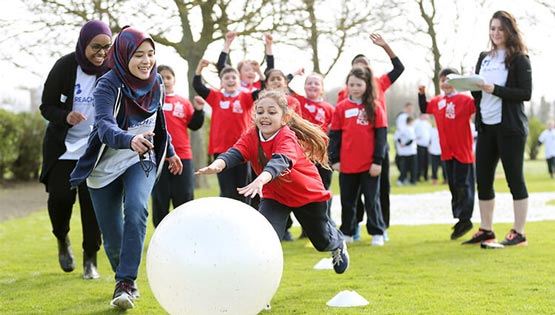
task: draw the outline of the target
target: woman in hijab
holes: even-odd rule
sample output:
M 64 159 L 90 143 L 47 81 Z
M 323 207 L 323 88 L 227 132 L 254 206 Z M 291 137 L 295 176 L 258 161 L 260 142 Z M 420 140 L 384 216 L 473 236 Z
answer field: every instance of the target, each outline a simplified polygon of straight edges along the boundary
M 166 128 L 163 112 L 164 89 L 163 82 L 156 68 L 154 41 L 146 34 L 133 27 L 123 27 L 109 52 L 109 65 L 113 68 L 99 79 L 94 95 L 96 111 L 95 126 L 90 136 L 86 152 L 79 160 L 71 176 L 71 186 L 76 187 L 86 180 L 91 195 L 100 229 L 103 233 L 104 247 L 112 268 L 115 273 L 116 286 L 110 305 L 123 309 L 133 308 L 135 300 L 138 296 L 136 281 L 146 233 L 148 210 L 148 200 L 154 184 L 162 169 L 164 160 L 168 156 L 169 170 L 174 174 L 180 174 L 182 170 L 180 158 L 176 155 Z
M 52 68 L 45 83 L 42 96 L 41 113 L 48 123 L 43 142 L 43 160 L 40 181 L 45 184 L 48 195 L 47 207 L 52 226 L 52 231 L 58 242 L 58 258 L 61 268 L 67 272 L 74 271 L 75 265 L 73 253 L 68 235 L 72 210 L 78 193 L 79 198 L 83 236 L 83 253 L 84 279 L 99 278 L 96 262 L 96 256 L 101 244 L 101 237 L 89 193 L 84 183 L 72 190 L 69 183 L 70 174 L 79 158 L 85 151 L 94 120 L 95 112 L 93 101 L 93 92 L 96 79 L 107 71 L 105 59 L 111 44 L 112 33 L 107 24 L 96 19 L 85 23 L 80 32 L 75 51 L 60 58 Z

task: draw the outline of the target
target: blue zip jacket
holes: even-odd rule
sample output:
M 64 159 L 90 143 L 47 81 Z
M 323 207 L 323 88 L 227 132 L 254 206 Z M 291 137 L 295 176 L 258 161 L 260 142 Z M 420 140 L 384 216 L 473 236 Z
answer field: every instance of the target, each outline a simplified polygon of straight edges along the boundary
M 84 181 L 91 173 L 103 155 L 106 150 L 106 146 L 116 149 L 131 149 L 131 141 L 134 135 L 129 133 L 124 125 L 125 108 L 122 104 L 123 93 L 121 90 L 123 83 L 113 71 L 109 71 L 99 79 L 96 87 L 94 93 L 96 115 L 95 116 L 95 124 L 88 140 L 88 146 L 85 152 L 78 161 L 76 166 L 70 176 L 70 183 L 72 188 L 76 187 Z M 157 169 L 156 179 L 160 175 L 166 155 L 171 158 L 175 153 L 170 136 L 167 131 L 166 124 L 163 112 L 163 101 L 165 97 L 165 93 L 161 93 L 160 105 L 157 111 L 157 116 L 154 131 L 155 135 L 153 140 Z M 157 79 L 160 85 L 164 85 L 161 76 L 157 74 Z

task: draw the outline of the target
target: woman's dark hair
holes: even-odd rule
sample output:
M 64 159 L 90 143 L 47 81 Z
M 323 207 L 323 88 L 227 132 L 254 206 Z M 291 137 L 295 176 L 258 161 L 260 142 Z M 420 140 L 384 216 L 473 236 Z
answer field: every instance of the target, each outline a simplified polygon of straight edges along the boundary
M 348 81 L 351 76 L 363 80 L 366 84 L 366 89 L 362 97 L 362 103 L 365 109 L 368 121 L 374 124 L 376 113 L 375 109 L 376 107 L 375 101 L 377 98 L 377 93 L 375 79 L 373 75 L 372 70 L 368 67 L 353 67 L 349 73 L 346 80 L 346 84 L 348 85 Z
M 490 27 L 491 29 L 491 24 L 494 19 L 499 20 L 503 28 L 504 32 L 506 36 L 506 44 L 505 42 L 506 49 L 505 64 L 507 68 L 511 61 L 517 56 L 522 55 L 527 53 L 527 49 L 522 38 L 521 33 L 519 29 L 515 18 L 509 13 L 505 11 L 496 11 L 490 20 Z M 490 53 L 497 48 L 493 42 L 490 37 L 490 43 L 492 47 L 492 51 Z
M 439 73 L 439 77 L 445 77 L 450 74 L 460 74 L 456 69 L 452 68 L 443 68 Z

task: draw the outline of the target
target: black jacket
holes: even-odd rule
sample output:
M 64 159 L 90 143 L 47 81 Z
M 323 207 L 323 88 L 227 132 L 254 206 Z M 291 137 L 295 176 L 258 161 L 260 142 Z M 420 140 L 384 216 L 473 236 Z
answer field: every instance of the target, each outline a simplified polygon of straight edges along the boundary
M 73 100 L 77 69 L 77 63 L 74 51 L 58 59 L 51 70 L 45 82 L 41 101 L 40 110 L 43 117 L 49 122 L 45 132 L 42 151 L 43 155 L 42 168 L 40 178 L 40 182 L 46 184 L 48 177 L 50 171 L 60 156 L 66 151 L 65 140 L 68 131 L 72 126 L 67 123 L 66 119 L 73 107 Z
M 507 80 L 505 86 L 494 85 L 494 90 L 492 94 L 502 99 L 502 114 L 501 129 L 504 135 L 512 135 L 527 136 L 528 132 L 528 120 L 524 110 L 524 101 L 530 101 L 532 90 L 531 66 L 528 55 L 520 55 L 513 58 L 508 67 L 508 71 Z M 482 96 L 482 91 L 471 92 L 475 100 L 476 108 L 476 117 L 475 121 L 476 129 L 480 134 L 482 131 L 482 122 L 480 110 L 480 104 Z M 479 73 L 482 61 L 486 56 L 488 52 L 482 52 L 479 57 L 476 67 L 476 73 Z

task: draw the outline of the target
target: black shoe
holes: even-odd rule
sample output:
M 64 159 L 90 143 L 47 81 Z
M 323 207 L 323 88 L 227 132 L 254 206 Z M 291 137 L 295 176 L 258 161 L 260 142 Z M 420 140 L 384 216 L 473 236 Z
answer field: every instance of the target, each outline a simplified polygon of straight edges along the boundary
M 86 279 L 96 279 L 100 278 L 100 276 L 97 269 L 97 256 L 96 251 L 93 255 L 89 255 L 85 252 L 83 252 L 83 265 L 84 271 L 83 278 Z
M 471 239 L 462 243 L 463 245 L 474 244 L 480 244 L 483 242 L 495 242 L 497 241 L 495 235 L 496 234 L 492 231 L 485 230 L 480 228 L 476 233 L 474 233 Z
M 345 242 L 346 241 L 343 241 L 340 247 L 336 249 L 331 252 L 332 258 L 333 267 L 334 269 L 337 274 L 341 274 L 345 272 L 348 268 L 349 264 L 349 255 L 347 251 L 347 246 Z
M 523 234 L 517 232 L 513 229 L 512 228 L 505 238 L 501 243 L 502 245 L 507 246 L 519 246 L 528 245 L 526 238 Z
M 116 282 L 116 285 L 112 300 L 111 299 L 110 306 L 117 307 L 121 309 L 130 309 L 134 307 L 134 297 L 132 293 L 133 283 L 123 280 Z
M 462 236 L 472 229 L 473 225 L 471 221 L 469 220 L 459 220 L 453 227 L 453 231 L 451 235 L 451 240 L 454 240 Z
M 66 272 L 70 272 L 74 270 L 75 266 L 74 258 L 69 238 L 67 235 L 62 240 L 58 239 L 58 255 L 59 263 L 62 269 Z
M 286 230 L 282 239 L 284 241 L 294 241 L 294 239 L 290 231 L 288 230 Z

